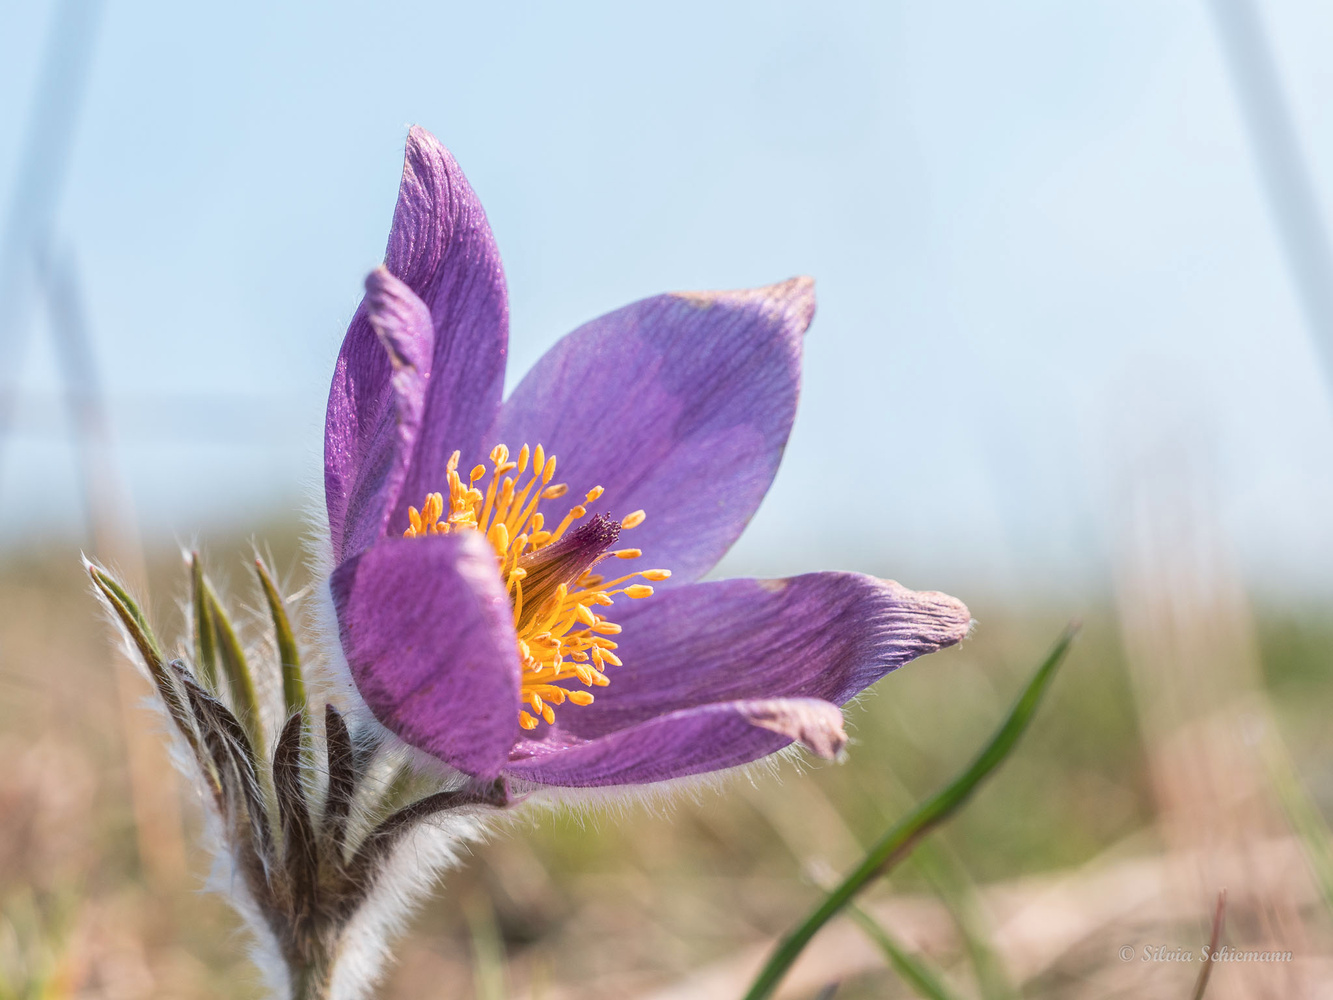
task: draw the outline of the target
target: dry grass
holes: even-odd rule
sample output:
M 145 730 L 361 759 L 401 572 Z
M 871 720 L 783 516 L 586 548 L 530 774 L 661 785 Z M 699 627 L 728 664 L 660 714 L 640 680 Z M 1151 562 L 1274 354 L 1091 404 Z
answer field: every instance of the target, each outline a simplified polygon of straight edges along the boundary
M 1292 964 L 1217 968 L 1209 997 L 1331 995 L 1333 966 L 1327 910 L 1271 782 L 1274 743 L 1327 809 L 1333 785 L 1322 707 L 1333 694 L 1333 633 L 1320 618 L 1250 618 L 1239 594 L 1171 603 L 1180 588 L 1151 591 L 1141 582 L 1087 613 L 1084 635 L 1028 739 L 995 780 L 936 843 L 931 864 L 910 865 L 872 893 L 867 908 L 901 938 L 939 964 L 962 995 L 977 995 L 958 921 L 989 938 L 1014 988 L 1031 997 L 1187 997 L 1198 965 L 1138 961 L 1143 945 L 1200 948 L 1219 882 L 1232 891 L 1228 944 L 1273 943 L 1295 952 Z M 767 946 L 818 898 L 814 880 L 846 867 L 910 800 L 939 784 L 981 743 L 1063 622 L 1038 610 L 972 600 L 981 628 L 968 644 L 911 665 L 850 713 L 856 742 L 849 762 L 727 787 L 662 809 L 635 805 L 588 814 L 536 814 L 501 828 L 422 913 L 383 992 L 400 998 L 719 998 L 736 996 Z M 204 861 L 192 847 L 198 808 L 167 769 L 133 780 L 117 683 L 118 661 L 71 549 L 9 555 L 0 576 L 0 997 L 254 997 L 257 991 L 234 920 L 221 902 L 199 892 Z M 841 980 L 840 1000 L 909 995 L 852 923 L 837 923 L 822 934 L 788 982 L 786 997 L 811 997 L 828 981 Z M 174 598 L 184 581 L 174 552 L 162 550 L 148 560 L 152 612 L 165 636 L 180 628 Z M 211 547 L 211 568 L 243 581 L 244 543 L 219 541 Z M 268 531 L 277 566 L 300 570 L 294 530 Z M 1221 678 L 1224 697 L 1190 698 Z M 156 727 L 153 715 L 135 709 L 133 726 Z M 1117 958 L 1125 943 L 1136 949 L 1135 962 Z M 170 859 L 184 845 L 184 870 Z

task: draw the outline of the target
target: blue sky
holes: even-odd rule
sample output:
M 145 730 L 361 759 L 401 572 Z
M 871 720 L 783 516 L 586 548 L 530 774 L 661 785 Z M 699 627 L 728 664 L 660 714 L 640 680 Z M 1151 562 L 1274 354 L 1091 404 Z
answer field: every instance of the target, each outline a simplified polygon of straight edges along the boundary
M 452 148 L 487 208 L 508 271 L 512 315 L 510 384 L 562 333 L 596 315 L 659 290 L 750 286 L 804 273 L 816 277 L 820 308 L 809 335 L 801 411 L 777 485 L 729 565 L 784 573 L 835 565 L 893 575 L 914 586 L 942 586 L 967 577 L 998 587 L 1054 588 L 1099 574 L 1115 547 L 1123 496 L 1158 467 L 1143 456 L 1182 454 L 1193 474 L 1255 586 L 1333 590 L 1333 413 L 1277 247 L 1207 7 L 1202 2 L 763 4 L 408 5 L 134 4 L 108 0 L 56 230 L 79 263 L 126 474 L 144 523 L 179 536 L 252 522 L 272 507 L 304 502 L 318 476 L 323 402 L 333 359 L 365 274 L 382 254 L 408 123 L 422 123 Z M 0 461 L 0 532 L 10 543 L 77 524 L 76 482 L 47 338 L 38 314 L 19 375 L 27 408 Z M 1333 66 L 1325 57 L 1333 10 L 1312 2 L 1262 6 L 1320 197 L 1333 200 Z M 8 193 L 54 4 L 9 5 L 0 37 L 0 190 Z

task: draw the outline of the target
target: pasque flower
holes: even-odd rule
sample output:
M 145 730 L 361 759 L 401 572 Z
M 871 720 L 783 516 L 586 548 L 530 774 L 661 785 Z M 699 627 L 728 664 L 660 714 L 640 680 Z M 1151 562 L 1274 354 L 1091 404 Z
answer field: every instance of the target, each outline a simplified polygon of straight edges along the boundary
M 834 757 L 845 743 L 840 706 L 895 667 L 960 640 L 970 624 L 967 609 L 953 598 L 853 573 L 825 572 L 777 580 L 736 579 L 698 582 L 742 532 L 772 482 L 796 412 L 802 336 L 814 313 L 813 283 L 806 277 L 747 291 L 669 294 L 645 299 L 588 323 L 559 341 L 502 401 L 508 319 L 505 275 L 483 210 L 452 156 L 426 130 L 412 128 L 384 265 L 372 273 L 337 360 L 326 418 L 325 487 L 333 559 L 331 589 L 343 651 L 359 694 L 379 722 L 409 744 L 480 780 L 505 776 L 540 785 L 589 786 L 648 783 L 746 764 L 798 741 L 820 756 Z M 823 517 L 864 517 L 864 497 L 831 498 L 812 482 L 809 503 Z

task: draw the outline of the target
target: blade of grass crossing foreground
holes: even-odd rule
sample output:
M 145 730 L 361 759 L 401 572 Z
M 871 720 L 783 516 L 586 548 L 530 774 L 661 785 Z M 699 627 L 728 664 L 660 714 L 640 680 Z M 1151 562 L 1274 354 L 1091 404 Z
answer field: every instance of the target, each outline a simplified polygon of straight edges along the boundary
M 990 932 L 979 904 L 976 887 L 960 861 L 936 839 L 920 845 L 910 859 L 932 887 L 947 909 L 961 938 L 976 978 L 981 1000 L 1010 1000 L 1017 995 L 990 940 Z
M 973 762 L 946 787 L 921 805 L 887 833 L 870 851 L 859 866 L 792 932 L 780 943 L 745 996 L 745 1000 L 762 1000 L 770 996 L 804 948 L 818 931 L 853 900 L 858 893 L 909 854 L 918 841 L 955 812 L 1011 752 L 1030 722 L 1040 701 L 1073 640 L 1078 627 L 1071 624 L 1036 671 L 1003 723 Z
M 509 995 L 506 983 L 504 946 L 497 927 L 494 912 L 488 900 L 476 899 L 465 909 L 472 940 L 474 991 L 477 1000 L 502 1000 Z
M 848 914 L 871 940 L 882 950 L 897 974 L 917 995 L 925 1000 L 957 1000 L 956 996 L 945 987 L 936 974 L 924 963 L 911 954 L 889 935 L 887 931 L 867 913 L 854 905 L 849 905 Z
M 1212 972 L 1213 967 L 1216 963 L 1212 957 L 1216 954 L 1225 922 L 1227 899 L 1225 887 L 1219 891 L 1213 920 L 1209 946 L 1209 960 L 1203 963 L 1192 996 L 1192 1000 L 1203 1000 Z
M 1290 825 L 1301 844 L 1322 896 L 1326 908 L 1333 914 L 1333 839 L 1328 825 L 1303 782 L 1280 737 L 1272 729 L 1271 725 L 1266 728 L 1261 747 L 1262 755 L 1271 782 Z

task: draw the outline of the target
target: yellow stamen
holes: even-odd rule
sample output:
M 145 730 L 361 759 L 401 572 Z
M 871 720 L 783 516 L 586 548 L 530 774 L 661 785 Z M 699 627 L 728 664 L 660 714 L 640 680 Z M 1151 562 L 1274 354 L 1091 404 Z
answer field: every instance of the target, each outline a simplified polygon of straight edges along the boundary
M 613 606 L 616 594 L 635 599 L 651 596 L 653 588 L 630 580 L 662 581 L 671 575 L 664 569 L 644 570 L 610 580 L 587 569 L 553 587 L 551 569 L 568 557 L 566 549 L 543 564 L 541 551 L 561 541 L 605 491 L 599 485 L 586 492 L 584 502 L 573 507 L 552 531 L 546 529 L 546 517 L 539 509 L 542 501 L 562 498 L 570 491 L 567 483 L 553 483 L 558 461 L 541 446 L 524 445 L 512 461 L 507 447 L 501 443 L 489 452 L 490 478 L 483 492 L 479 483 L 488 476 L 485 463 L 470 468 L 465 481 L 458 471 L 462 455 L 455 451 L 446 462 L 445 476 L 447 493 L 429 493 L 419 509 L 409 508 L 406 538 L 468 530 L 480 531 L 491 545 L 512 606 L 521 671 L 519 724 L 525 731 L 537 728 L 541 722 L 554 725 L 556 705 L 586 706 L 594 701 L 591 691 L 565 687 L 562 682 L 576 681 L 586 688 L 610 685 L 605 669 L 622 665 L 612 638 L 623 630 L 592 609 Z M 646 513 L 639 509 L 621 521 L 621 530 L 642 524 Z M 636 547 L 603 553 L 621 559 L 637 559 L 644 553 Z
M 586 515 L 586 508 L 581 505 L 573 507 L 570 511 L 560 523 L 553 534 L 552 540 L 558 540 L 572 523 Z
M 504 557 L 507 553 L 509 546 L 509 535 L 505 524 L 501 522 L 494 525 L 488 534 L 488 537 L 499 556 Z

